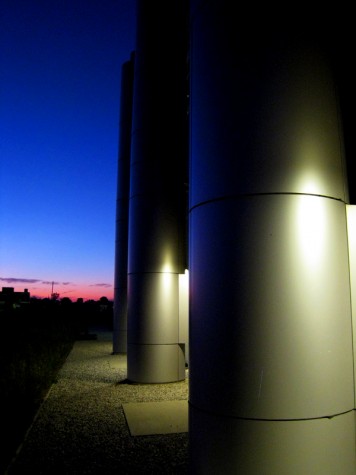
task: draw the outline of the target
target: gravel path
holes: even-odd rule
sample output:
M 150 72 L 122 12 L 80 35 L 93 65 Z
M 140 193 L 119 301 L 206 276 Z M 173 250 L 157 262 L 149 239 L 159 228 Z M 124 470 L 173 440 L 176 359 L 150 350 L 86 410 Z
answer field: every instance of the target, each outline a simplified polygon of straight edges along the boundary
M 112 355 L 112 334 L 108 332 L 97 332 L 97 340 L 76 341 L 74 346 L 41 408 L 16 458 L 6 475 L 81 475 L 98 474 L 102 475 L 121 474 L 188 474 L 188 433 L 131 437 L 121 404 L 129 402 L 164 401 L 188 398 L 188 378 L 183 382 L 165 384 L 135 385 L 126 383 L 126 355 Z

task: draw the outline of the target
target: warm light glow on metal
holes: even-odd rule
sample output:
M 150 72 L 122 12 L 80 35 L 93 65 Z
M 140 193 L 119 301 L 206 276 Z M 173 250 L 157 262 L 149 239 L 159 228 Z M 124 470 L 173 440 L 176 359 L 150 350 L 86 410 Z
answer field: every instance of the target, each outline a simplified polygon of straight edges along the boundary
M 301 196 L 297 209 L 297 230 L 298 244 L 300 251 L 300 257 L 305 265 L 312 269 L 319 264 L 323 256 L 323 252 L 325 245 L 325 234 L 326 220 L 324 204 L 324 199 L 316 196 L 309 195 Z
M 174 270 L 172 270 L 172 267 L 169 263 L 165 263 L 162 268 L 162 273 L 170 273 Z
M 173 271 L 172 266 L 168 263 L 167 263 L 163 265 L 162 272 L 162 291 L 165 293 L 170 293 L 172 290 L 172 278 L 174 274 Z
M 170 273 L 175 272 L 174 269 L 174 261 L 173 254 L 172 250 L 169 245 L 166 245 L 164 250 L 162 252 L 162 262 L 160 270 L 163 273 Z
M 319 195 L 323 193 L 321 193 L 322 187 L 322 183 L 320 182 L 320 178 L 317 177 L 317 173 L 316 173 L 311 170 L 310 169 L 307 173 L 303 173 L 302 177 L 298 180 L 298 187 L 297 185 L 298 192 L 310 195 Z

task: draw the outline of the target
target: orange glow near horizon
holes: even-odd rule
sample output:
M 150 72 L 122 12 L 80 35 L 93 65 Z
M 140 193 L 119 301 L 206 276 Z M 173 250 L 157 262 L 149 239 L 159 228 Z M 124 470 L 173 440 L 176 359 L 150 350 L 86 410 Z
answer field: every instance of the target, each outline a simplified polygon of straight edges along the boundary
M 70 285 L 53 285 L 53 292 L 59 294 L 59 301 L 63 298 L 68 297 L 71 301 L 75 302 L 81 297 L 84 301 L 91 300 L 98 300 L 102 297 L 107 297 L 109 301 L 113 301 L 113 292 L 114 294 L 113 286 L 105 286 L 86 284 L 72 286 Z M 51 297 L 52 289 L 51 285 L 45 284 L 32 284 L 18 285 L 7 285 L 7 287 L 14 287 L 16 292 L 22 292 L 26 287 L 30 295 L 31 298 L 37 298 L 42 299 Z

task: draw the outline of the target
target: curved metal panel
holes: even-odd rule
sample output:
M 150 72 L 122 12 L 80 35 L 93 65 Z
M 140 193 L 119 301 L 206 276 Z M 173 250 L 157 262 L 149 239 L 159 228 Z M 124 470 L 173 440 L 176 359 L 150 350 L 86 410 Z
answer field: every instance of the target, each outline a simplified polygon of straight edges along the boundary
M 216 417 L 215 414 L 207 414 L 189 405 L 189 423 L 190 451 L 191 455 L 190 466 L 191 473 L 198 475 L 214 475 L 218 473 L 226 475 L 245 474 L 302 475 L 306 474 L 321 475 L 333 475 L 337 474 L 354 475 L 356 471 L 355 450 L 355 425 L 353 411 L 331 419 L 322 419 L 298 421 L 258 421 Z
M 193 17 L 191 27 L 190 75 L 191 87 L 190 95 L 191 147 L 190 207 L 217 197 L 262 193 L 311 193 L 333 197 L 346 201 L 344 161 L 340 138 L 341 123 L 331 68 L 315 24 L 313 32 L 309 32 L 305 24 L 294 23 L 304 32 L 294 31 L 291 24 L 288 33 L 278 25 L 270 24 L 267 19 L 255 24 L 255 14 L 242 9 L 235 13 L 228 1 L 205 2 Z M 258 34 L 255 38 L 252 32 L 258 30 Z
M 128 343 L 128 379 L 133 382 L 146 383 L 166 383 L 178 381 L 185 379 L 185 360 L 183 351 L 180 345 L 176 344 L 169 345 L 165 344 L 151 345 L 136 345 Z
M 193 209 L 191 218 L 190 279 L 190 340 L 191 402 L 203 410 L 218 412 L 223 416 L 271 419 L 299 419 L 331 416 L 353 408 L 353 364 L 349 276 L 346 231 L 345 205 L 335 200 L 312 196 L 284 195 L 270 195 L 220 201 Z
M 128 342 L 136 344 L 171 344 L 179 342 L 179 312 L 178 301 L 179 297 L 178 288 L 178 274 L 164 273 L 150 273 L 146 274 L 134 274 L 128 276 L 128 295 L 130 304 L 128 311 Z

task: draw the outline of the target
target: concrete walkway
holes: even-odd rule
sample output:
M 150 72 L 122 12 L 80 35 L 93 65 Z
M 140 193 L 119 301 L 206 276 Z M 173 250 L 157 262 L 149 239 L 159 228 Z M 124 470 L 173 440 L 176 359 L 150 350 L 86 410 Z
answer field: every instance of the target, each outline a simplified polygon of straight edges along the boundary
M 112 355 L 112 332 L 95 330 L 98 339 L 78 340 L 74 346 L 36 417 L 34 422 L 6 475 L 75 475 L 98 474 L 102 475 L 121 474 L 188 474 L 188 465 L 187 403 L 188 393 L 188 373 L 186 380 L 178 383 L 140 385 L 127 383 L 126 355 Z

